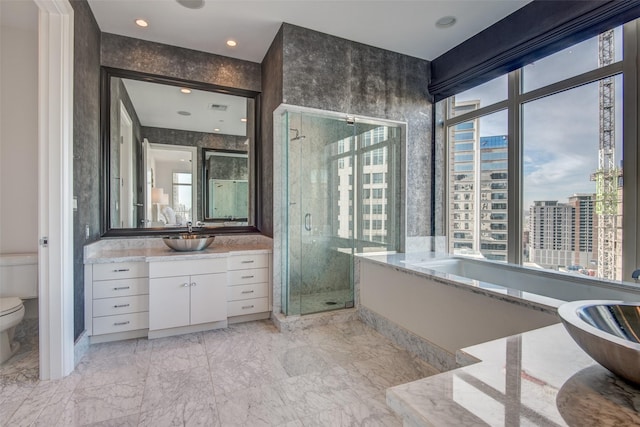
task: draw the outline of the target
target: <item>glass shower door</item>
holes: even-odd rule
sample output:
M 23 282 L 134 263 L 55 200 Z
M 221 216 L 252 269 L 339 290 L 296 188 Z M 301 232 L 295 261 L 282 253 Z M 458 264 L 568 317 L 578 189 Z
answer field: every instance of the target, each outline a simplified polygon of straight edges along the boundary
M 348 151 L 349 144 L 353 136 L 353 127 L 342 120 L 299 113 L 289 113 L 287 178 L 288 206 L 288 281 L 289 291 L 287 314 L 308 314 L 353 306 L 352 256 L 353 252 L 353 162 Z

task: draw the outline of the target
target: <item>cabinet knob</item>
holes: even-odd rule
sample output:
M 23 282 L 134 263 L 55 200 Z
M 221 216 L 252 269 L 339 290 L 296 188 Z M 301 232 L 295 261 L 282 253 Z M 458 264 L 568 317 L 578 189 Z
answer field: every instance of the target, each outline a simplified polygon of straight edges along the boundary
M 114 269 L 113 272 L 126 272 L 131 270 L 128 268 L 124 269 Z
M 193 282 L 189 285 L 191 286 L 195 286 L 198 284 L 195 282 Z
M 248 276 L 243 276 L 240 278 L 245 279 L 249 279 L 254 278 L 254 275 L 250 275 Z
M 254 292 L 254 290 L 249 290 L 247 291 L 243 291 L 240 293 L 245 294 L 249 294 Z
M 114 326 L 119 326 L 126 325 L 130 323 L 130 321 L 126 321 L 124 322 L 114 322 Z
M 128 307 L 131 305 L 127 303 L 128 304 L 119 304 L 119 305 L 117 304 L 112 307 L 116 308 L 123 308 Z
M 249 264 L 254 262 L 254 260 L 246 260 L 241 262 L 243 264 Z
M 249 309 L 254 308 L 254 305 L 250 305 L 246 306 L 242 306 L 242 309 Z
M 180 286 L 184 287 L 188 287 L 191 285 L 188 283 L 184 283 Z
M 120 287 L 114 287 L 113 290 L 116 291 L 121 290 L 125 290 L 130 289 L 130 286 L 124 286 Z

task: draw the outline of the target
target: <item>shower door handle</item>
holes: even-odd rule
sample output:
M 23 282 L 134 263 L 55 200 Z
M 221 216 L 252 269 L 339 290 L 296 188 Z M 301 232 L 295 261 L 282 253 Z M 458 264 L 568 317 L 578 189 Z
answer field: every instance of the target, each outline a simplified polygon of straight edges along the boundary
M 305 230 L 310 231 L 311 231 L 311 214 L 309 213 L 307 213 L 304 218 L 304 224 Z

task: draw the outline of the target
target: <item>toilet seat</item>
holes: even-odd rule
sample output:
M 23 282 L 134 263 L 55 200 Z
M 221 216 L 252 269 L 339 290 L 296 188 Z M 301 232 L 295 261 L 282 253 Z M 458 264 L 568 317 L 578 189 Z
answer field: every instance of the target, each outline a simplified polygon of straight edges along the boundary
M 4 316 L 15 312 L 21 309 L 23 305 L 21 299 L 16 297 L 7 297 L 5 298 L 0 298 L 0 316 Z

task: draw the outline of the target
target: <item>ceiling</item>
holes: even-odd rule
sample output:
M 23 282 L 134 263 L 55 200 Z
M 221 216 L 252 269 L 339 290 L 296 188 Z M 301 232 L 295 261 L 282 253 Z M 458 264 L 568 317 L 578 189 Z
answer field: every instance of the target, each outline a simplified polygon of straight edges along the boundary
M 182 93 L 179 87 L 136 80 L 122 79 L 128 94 L 142 126 L 162 128 L 240 136 L 246 136 L 246 122 L 242 121 L 247 115 L 247 100 L 243 97 L 191 89 L 189 94 Z
M 259 63 L 264 57 L 281 24 L 285 22 L 373 46 L 428 60 L 435 58 L 528 3 L 530 0 L 340 0 L 284 0 L 206 0 L 201 9 L 189 9 L 172 0 L 87 0 L 102 31 L 212 53 Z M 454 26 L 442 29 L 435 26 L 437 19 L 452 15 L 458 20 Z M 148 28 L 140 28 L 133 22 L 139 18 L 148 20 Z M 238 42 L 237 47 L 231 48 L 225 44 L 229 38 Z

